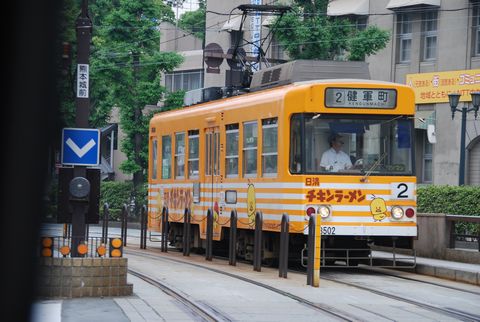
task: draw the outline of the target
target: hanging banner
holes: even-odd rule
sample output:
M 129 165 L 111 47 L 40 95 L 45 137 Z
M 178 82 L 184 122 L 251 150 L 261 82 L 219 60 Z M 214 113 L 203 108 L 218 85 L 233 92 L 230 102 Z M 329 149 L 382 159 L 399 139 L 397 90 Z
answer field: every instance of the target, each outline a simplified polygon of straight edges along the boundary
M 260 12 L 256 12 L 251 16 L 250 25 L 250 34 L 251 46 L 250 45 L 251 56 L 258 57 L 260 49 L 261 30 L 261 17 Z M 263 1 L 259 0 L 251 0 L 251 4 L 256 5 L 261 5 Z M 257 71 L 260 67 L 258 63 L 254 63 L 252 66 L 252 71 Z
M 411 74 L 406 74 L 406 84 L 414 89 L 415 93 L 415 103 L 418 104 L 441 103 L 449 103 L 448 94 L 453 93 L 457 93 L 461 94 L 460 101 L 471 101 L 470 93 L 473 92 L 480 91 L 480 69 L 476 69 L 472 70 L 462 70 L 442 72 Z

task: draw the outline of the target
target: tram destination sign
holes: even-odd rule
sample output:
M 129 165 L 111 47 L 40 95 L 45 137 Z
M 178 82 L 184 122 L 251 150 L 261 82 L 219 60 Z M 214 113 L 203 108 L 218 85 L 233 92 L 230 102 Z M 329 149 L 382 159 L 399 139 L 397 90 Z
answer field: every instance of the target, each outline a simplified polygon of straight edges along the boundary
M 383 89 L 361 88 L 327 88 L 325 94 L 325 106 L 332 108 L 370 108 L 374 109 L 378 108 L 385 109 L 395 108 L 396 105 L 397 93 L 395 89 Z

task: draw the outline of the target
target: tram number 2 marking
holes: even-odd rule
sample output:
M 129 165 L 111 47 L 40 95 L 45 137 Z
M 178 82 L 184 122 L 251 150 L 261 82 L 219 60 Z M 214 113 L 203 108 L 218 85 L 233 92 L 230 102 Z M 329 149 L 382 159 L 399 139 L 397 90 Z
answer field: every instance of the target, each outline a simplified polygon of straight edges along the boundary
M 333 227 L 323 226 L 321 228 L 321 234 L 324 235 L 335 235 L 335 229 L 337 228 Z
M 396 182 L 395 183 L 391 183 L 392 200 L 393 199 L 413 199 L 414 197 L 414 183 Z
M 408 198 L 408 195 L 404 193 L 406 193 L 408 189 L 408 186 L 404 183 L 399 183 L 397 187 L 399 190 L 397 197 L 398 198 Z

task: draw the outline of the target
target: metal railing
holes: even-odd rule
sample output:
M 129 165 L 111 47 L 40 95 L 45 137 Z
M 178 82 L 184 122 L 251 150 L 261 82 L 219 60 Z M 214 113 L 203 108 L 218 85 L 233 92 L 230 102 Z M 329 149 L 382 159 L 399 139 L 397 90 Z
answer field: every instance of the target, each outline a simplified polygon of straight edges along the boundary
M 105 244 L 102 237 L 89 237 L 85 241 L 84 238 L 75 240 L 75 238 L 69 237 L 65 238 L 64 236 L 41 236 L 39 254 L 41 257 L 68 258 L 72 257 L 72 249 L 73 245 L 78 245 L 77 254 L 78 252 L 78 257 L 88 258 L 109 257 L 108 244 Z
M 449 248 L 475 249 L 480 251 L 480 216 L 451 215 L 446 215 L 448 229 L 449 229 L 450 241 Z M 457 233 L 456 225 L 461 223 L 467 223 L 474 224 L 469 227 L 472 231 L 476 223 L 476 233 L 469 231 L 465 231 L 462 233 Z

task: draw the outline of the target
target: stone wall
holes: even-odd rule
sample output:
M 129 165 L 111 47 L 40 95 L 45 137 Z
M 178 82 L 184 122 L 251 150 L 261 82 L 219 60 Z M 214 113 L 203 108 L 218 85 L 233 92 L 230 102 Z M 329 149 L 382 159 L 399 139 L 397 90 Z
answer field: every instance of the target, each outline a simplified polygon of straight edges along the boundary
M 67 298 L 90 297 L 115 296 L 128 296 L 133 294 L 133 284 L 127 284 L 127 258 L 44 258 L 39 258 L 38 296 L 41 298 Z
M 414 241 L 414 246 L 417 256 L 469 263 L 478 264 L 480 263 L 480 252 L 477 250 L 466 250 L 450 248 L 450 235 L 451 223 L 446 220 L 446 214 L 425 214 L 417 213 L 418 235 L 418 239 Z

